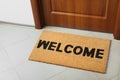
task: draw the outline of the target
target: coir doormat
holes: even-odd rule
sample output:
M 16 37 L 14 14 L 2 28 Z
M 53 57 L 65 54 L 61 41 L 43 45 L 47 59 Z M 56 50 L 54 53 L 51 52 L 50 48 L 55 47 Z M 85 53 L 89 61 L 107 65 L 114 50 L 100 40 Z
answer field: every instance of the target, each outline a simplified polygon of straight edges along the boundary
M 32 52 L 32 53 L 29 58 L 30 60 L 43 62 L 55 64 L 71 67 L 94 71 L 97 72 L 105 73 L 106 69 L 106 68 L 108 57 L 109 48 L 110 44 L 110 40 L 106 39 L 105 39 L 90 37 L 83 36 L 70 34 L 57 32 L 49 31 L 43 31 L 41 35 Z

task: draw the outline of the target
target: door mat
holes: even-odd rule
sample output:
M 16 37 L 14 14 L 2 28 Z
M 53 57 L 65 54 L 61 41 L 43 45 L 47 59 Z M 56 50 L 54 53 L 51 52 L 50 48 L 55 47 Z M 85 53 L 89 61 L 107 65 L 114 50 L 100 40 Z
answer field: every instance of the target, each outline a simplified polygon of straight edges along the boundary
M 70 34 L 57 32 L 49 31 L 43 31 L 33 50 L 31 56 L 30 54 L 29 60 L 38 61 L 48 63 L 60 65 L 65 66 L 76 68 L 85 69 L 85 70 L 89 70 L 97 72 L 104 73 L 106 72 L 106 68 L 108 57 L 110 42 L 110 40 L 106 39 L 105 39 L 90 37 L 83 36 Z

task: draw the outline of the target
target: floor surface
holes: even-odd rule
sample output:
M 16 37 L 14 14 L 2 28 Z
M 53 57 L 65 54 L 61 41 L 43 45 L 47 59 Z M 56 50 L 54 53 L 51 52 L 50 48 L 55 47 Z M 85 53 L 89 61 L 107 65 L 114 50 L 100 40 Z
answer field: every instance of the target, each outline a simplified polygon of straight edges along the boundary
M 35 27 L 23 26 L 10 24 L 0 23 L 0 80 L 120 80 L 120 41 L 113 39 L 113 35 L 112 34 L 97 32 L 80 30 L 63 28 L 57 27 L 50 27 L 48 26 L 40 30 L 37 30 L 33 28 Z M 64 32 L 81 35 L 98 37 L 100 38 L 104 38 L 111 39 L 111 44 L 109 57 L 107 70 L 105 74 L 98 73 L 84 70 L 71 68 L 60 66 L 49 64 L 31 61 L 28 60 L 29 55 L 30 55 L 33 48 L 36 42 L 40 35 L 43 30 L 49 30 L 53 31 Z

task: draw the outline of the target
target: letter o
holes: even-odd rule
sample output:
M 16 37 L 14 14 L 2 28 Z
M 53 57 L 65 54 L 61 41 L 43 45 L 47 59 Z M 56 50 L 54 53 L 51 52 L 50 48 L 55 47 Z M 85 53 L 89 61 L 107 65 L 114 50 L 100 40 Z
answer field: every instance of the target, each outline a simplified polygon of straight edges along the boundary
M 81 46 L 76 46 L 73 50 L 74 54 L 78 55 L 82 53 L 83 50 Z M 76 50 L 80 49 L 79 50 L 79 51 Z

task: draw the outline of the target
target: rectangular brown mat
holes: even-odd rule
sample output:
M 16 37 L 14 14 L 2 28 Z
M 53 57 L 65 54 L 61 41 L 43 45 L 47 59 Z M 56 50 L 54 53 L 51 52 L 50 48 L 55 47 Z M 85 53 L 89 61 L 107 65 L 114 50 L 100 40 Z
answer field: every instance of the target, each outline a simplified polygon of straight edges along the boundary
M 44 62 L 48 63 L 61 65 L 70 67 L 83 69 L 88 70 L 104 73 L 106 72 L 106 68 L 108 57 L 110 42 L 110 41 L 111 40 L 105 39 L 90 37 L 83 36 L 70 34 L 57 32 L 49 31 L 43 31 L 33 50 L 32 53 L 29 58 L 30 60 Z

